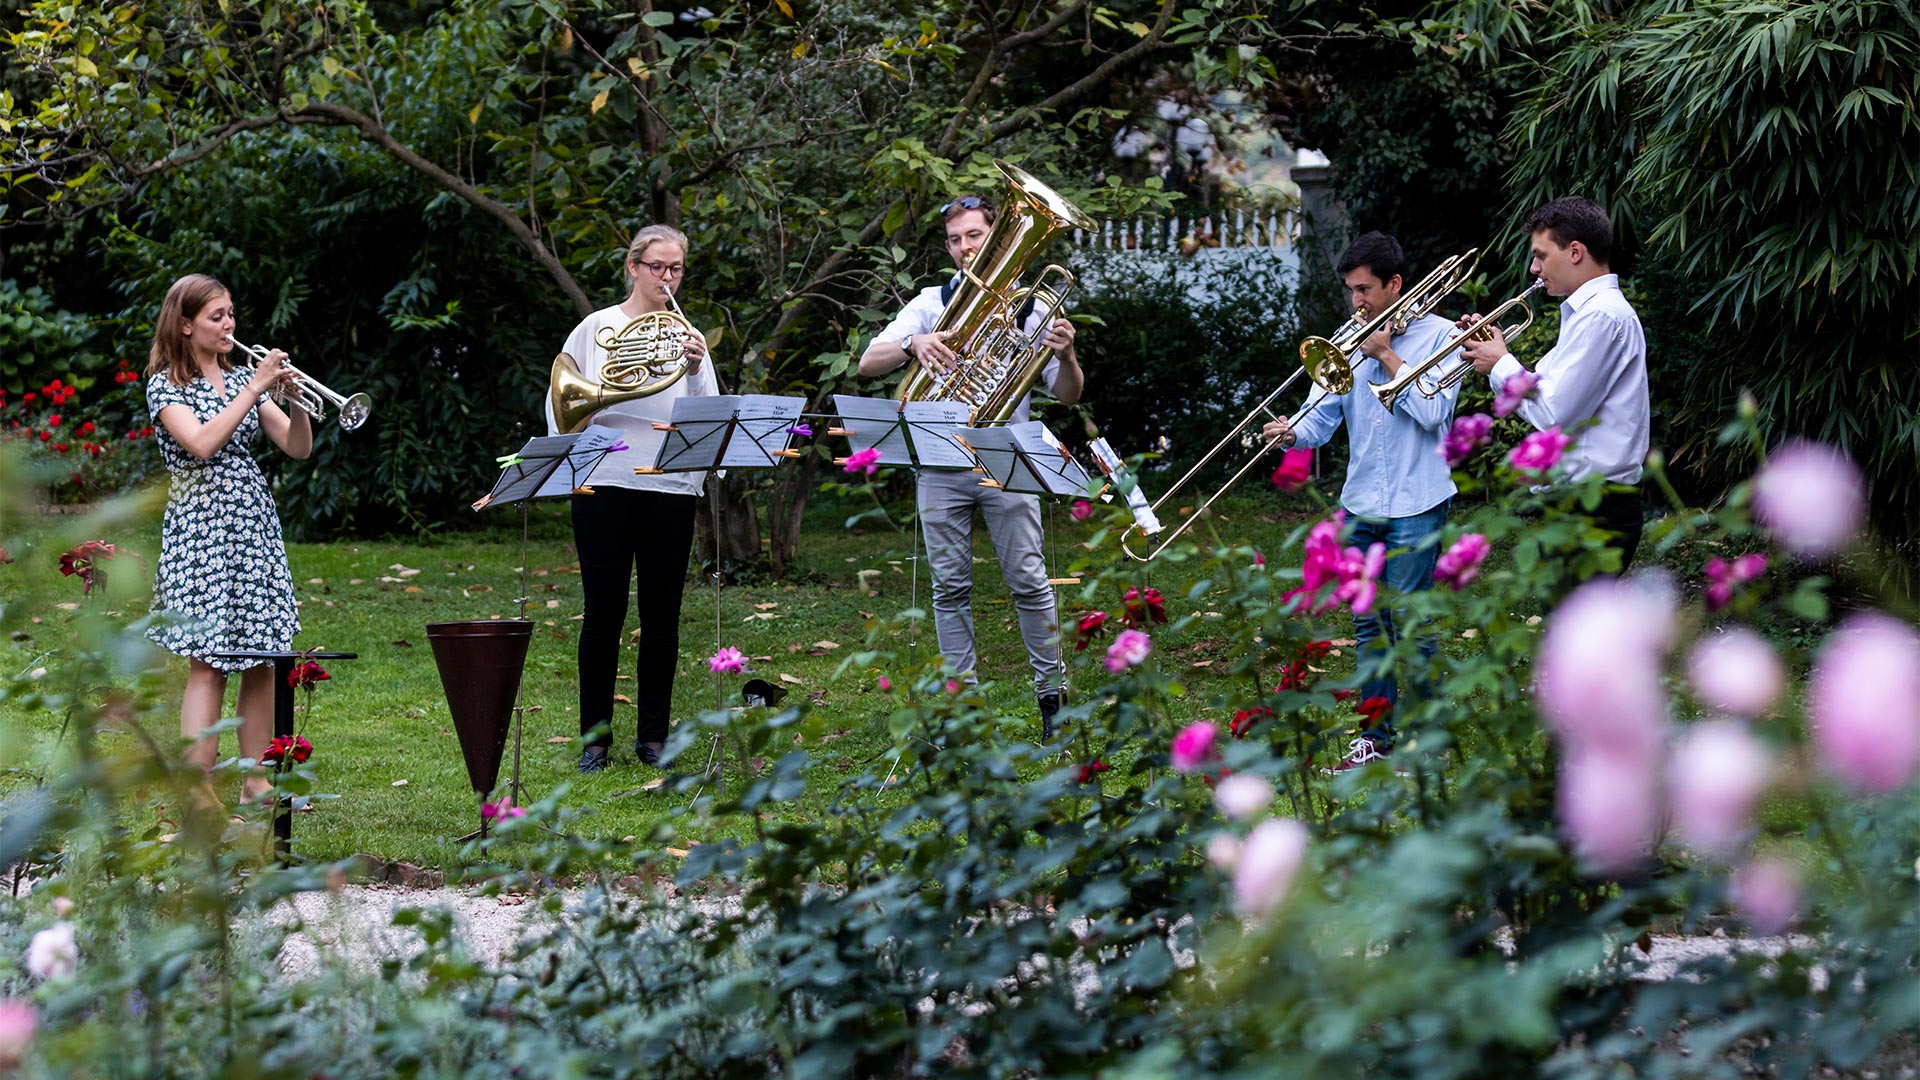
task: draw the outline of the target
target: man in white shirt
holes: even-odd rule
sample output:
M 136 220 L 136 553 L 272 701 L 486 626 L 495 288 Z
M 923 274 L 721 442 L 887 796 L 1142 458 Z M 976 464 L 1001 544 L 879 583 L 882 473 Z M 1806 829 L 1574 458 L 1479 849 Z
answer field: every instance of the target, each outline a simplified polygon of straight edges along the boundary
M 1595 512 L 1595 522 L 1618 536 L 1622 573 L 1631 564 L 1642 533 L 1643 519 L 1639 484 L 1651 434 L 1646 345 L 1641 323 L 1610 268 L 1614 232 L 1605 210 L 1586 197 L 1567 195 L 1536 209 L 1524 226 L 1532 239 L 1530 273 L 1544 281 L 1547 293 L 1564 297 L 1558 342 L 1535 366 L 1538 382 L 1534 395 L 1521 403 L 1517 412 L 1538 430 L 1557 428 L 1574 439 L 1563 459 L 1572 480 L 1596 473 L 1628 490 L 1609 490 Z M 1490 338 L 1467 342 L 1462 351 L 1479 373 L 1488 374 L 1495 392 L 1524 369 L 1511 353 L 1498 327 L 1489 327 Z M 1461 319 L 1462 328 L 1476 315 Z
M 1042 554 L 1040 506 L 1037 496 L 1014 494 L 981 486 L 977 473 L 922 469 L 918 477 L 918 503 L 932 573 L 935 628 L 944 660 L 955 673 L 972 680 L 978 662 L 971 608 L 973 516 L 977 508 L 985 520 L 1018 614 L 1019 626 L 1033 672 L 1044 741 L 1051 741 L 1052 719 L 1059 708 L 1063 669 L 1059 648 L 1057 611 Z M 948 288 L 924 288 L 862 352 L 859 374 L 877 378 L 914 359 L 937 373 L 950 369 L 957 359 L 942 333 L 933 332 L 946 304 Z M 985 243 L 996 215 L 995 206 L 978 196 L 966 196 L 943 206 L 946 248 L 957 267 L 965 267 Z M 1054 319 L 1041 340 L 1053 352 L 1039 379 L 1063 404 L 1078 401 L 1084 382 L 1074 348 L 1075 326 L 1063 317 Z M 1021 312 L 1022 331 L 1033 333 L 1043 312 Z M 1011 419 L 1024 422 L 1030 414 L 1030 397 L 1021 401 Z

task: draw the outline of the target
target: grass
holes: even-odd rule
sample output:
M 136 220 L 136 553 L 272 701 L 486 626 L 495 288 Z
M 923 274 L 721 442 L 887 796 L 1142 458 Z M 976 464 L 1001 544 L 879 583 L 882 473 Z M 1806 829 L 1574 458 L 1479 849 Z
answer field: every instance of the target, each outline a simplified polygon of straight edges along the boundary
M 522 550 L 517 518 L 502 513 L 485 532 L 427 541 L 391 540 L 289 545 L 289 560 L 301 606 L 300 648 L 358 653 L 358 659 L 337 661 L 296 722 L 316 748 L 313 763 L 330 798 L 295 820 L 295 849 L 308 858 L 330 860 L 358 853 L 448 868 L 464 861 L 456 838 L 477 826 L 477 808 L 424 628 L 429 621 L 517 616 Z M 818 703 L 806 733 L 830 767 L 815 770 L 807 793 L 773 812 L 802 820 L 824 813 L 840 783 L 884 759 L 894 745 L 887 731 L 890 698 L 875 686 L 879 669 L 842 665 L 866 644 L 870 627 L 911 606 L 910 534 L 880 527 L 853 534 L 841 526 L 849 507 L 822 496 L 809 517 L 798 566 L 788 581 L 748 583 L 719 591 L 719 641 L 752 656 L 752 671 Z M 525 667 L 522 779 L 532 799 L 549 796 L 586 814 L 581 830 L 604 837 L 643 836 L 670 822 L 685 843 L 739 833 L 740 822 L 683 815 L 689 799 L 633 757 L 634 710 L 616 703 L 612 767 L 596 776 L 578 775 L 576 644 L 582 596 L 563 505 L 553 502 L 533 509 L 527 578 L 535 630 Z M 1009 737 L 1038 739 L 1037 713 L 1012 607 L 982 527 L 976 539 L 975 611 L 987 700 L 1007 717 Z M 58 554 L 34 550 L 6 568 L 19 629 L 8 663 L 26 671 L 42 653 L 70 647 L 79 584 L 51 569 Z M 705 662 L 715 649 L 715 591 L 690 581 L 682 610 L 680 660 L 673 698 L 677 721 L 715 707 L 715 681 Z M 1308 503 L 1264 496 L 1225 505 L 1215 524 L 1221 535 L 1277 552 L 1287 531 L 1308 516 Z M 105 596 L 89 601 L 129 619 L 144 611 L 159 530 L 152 523 L 106 538 L 146 558 L 115 560 Z M 19 736 L 7 742 L 1 764 L 37 773 L 71 748 L 56 743 L 59 715 L 0 699 L 0 718 Z M 143 724 L 163 740 L 177 731 L 177 703 L 186 663 L 155 650 L 158 673 L 142 688 Z M 1178 719 L 1220 715 L 1205 667 L 1187 668 L 1191 693 L 1172 704 Z M 1092 527 L 1053 513 L 1050 564 L 1057 574 Z M 1155 563 L 1152 582 L 1171 598 L 1185 594 L 1192 577 L 1179 563 Z M 632 696 L 632 638 L 628 638 L 616 693 Z M 921 657 L 937 654 L 931 623 L 923 622 L 915 651 Z M 1190 661 L 1203 657 L 1206 643 L 1191 639 L 1176 646 Z M 703 746 L 685 756 L 688 770 L 706 757 Z M 1062 607 L 1073 608 L 1080 590 L 1067 586 Z M 871 595 L 861 589 L 861 570 L 873 570 Z M 736 699 L 738 678 L 729 678 L 721 691 Z M 730 768 L 725 782 L 745 782 L 740 769 Z M 905 640 L 881 644 L 906 653 Z M 929 604 L 924 577 L 918 603 Z M 237 750 L 229 734 L 222 752 Z

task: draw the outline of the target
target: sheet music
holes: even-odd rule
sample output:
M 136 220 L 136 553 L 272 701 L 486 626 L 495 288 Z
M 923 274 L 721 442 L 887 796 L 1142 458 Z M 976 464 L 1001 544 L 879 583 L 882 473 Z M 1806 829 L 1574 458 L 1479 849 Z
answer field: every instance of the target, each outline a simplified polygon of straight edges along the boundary
M 1153 511 L 1149 502 L 1139 489 L 1137 480 L 1127 468 L 1124 461 L 1102 436 L 1093 440 L 1090 446 L 1097 463 L 1115 487 L 1123 490 L 1125 500 L 1137 524 L 1145 534 L 1151 535 L 1163 530 L 1163 526 Z
M 940 401 L 916 401 L 905 403 L 903 414 L 907 427 L 914 461 L 924 468 L 973 470 L 977 464 L 974 457 L 963 444 L 955 439 L 956 434 L 971 441 L 966 424 L 972 413 L 972 407 L 962 402 Z
M 522 500 L 567 496 L 582 484 L 593 469 L 621 438 L 620 431 L 600 425 L 591 425 L 579 433 L 536 437 L 529 439 L 504 467 L 491 492 L 475 504 L 475 508 L 508 504 Z
M 1063 452 L 1062 445 L 1040 421 L 1027 421 L 1002 427 L 965 429 L 959 434 L 971 445 L 990 476 L 1009 492 L 1043 494 L 1065 497 L 1084 493 L 1092 487 L 1092 479 L 1079 464 Z
M 785 457 L 793 436 L 790 427 L 799 422 L 804 402 L 803 398 L 772 395 L 712 395 L 675 398 L 670 420 L 673 430 L 664 433 L 653 467 L 663 472 L 773 466 Z
M 802 397 L 754 394 L 737 396 L 735 419 L 738 430 L 725 449 L 719 467 L 768 467 L 776 465 L 782 460 L 794 436 L 790 429 L 799 422 L 805 402 Z
M 899 463 L 912 461 L 910 453 L 900 403 L 890 398 L 874 398 L 835 394 L 833 399 L 840 426 L 846 428 L 851 450 L 878 449 L 881 462 Z

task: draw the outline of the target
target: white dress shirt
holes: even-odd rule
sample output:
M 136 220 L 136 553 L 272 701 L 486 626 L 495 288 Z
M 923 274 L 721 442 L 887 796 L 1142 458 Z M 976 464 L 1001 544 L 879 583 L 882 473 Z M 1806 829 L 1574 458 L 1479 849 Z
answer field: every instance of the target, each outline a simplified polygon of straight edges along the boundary
M 1561 325 L 1557 343 L 1537 364 L 1535 372 L 1539 379 L 1535 397 L 1521 403 L 1517 412 L 1538 430 L 1557 426 L 1574 439 L 1564 455 L 1573 480 L 1596 472 L 1614 483 L 1638 484 L 1650 442 L 1650 408 L 1646 345 L 1641 321 L 1619 287 L 1617 275 L 1605 273 L 1581 285 L 1560 305 Z M 1488 376 L 1497 394 L 1507 378 L 1525 369 L 1510 353 L 1499 360 Z
M 945 308 L 941 286 L 930 286 L 919 292 L 879 334 L 876 340 L 898 342 L 908 336 L 932 332 Z M 1050 352 L 1038 382 L 1052 391 L 1059 372 L 1060 361 L 1058 353 Z M 1023 333 L 1031 335 L 1038 329 L 1045 313 L 1036 304 L 1022 324 Z M 1024 422 L 1030 419 L 1031 393 L 1022 397 L 1009 422 Z
M 676 494 L 699 495 L 704 485 L 705 472 L 681 472 L 638 476 L 633 468 L 653 465 L 665 434 L 652 428 L 653 421 L 670 421 L 673 401 L 685 396 L 714 396 L 717 387 L 710 356 L 665 391 L 610 406 L 594 414 L 591 422 L 619 431 L 628 449 L 605 455 L 586 480 L 589 486 L 661 491 Z M 595 340 L 603 328 L 616 334 L 634 320 L 617 305 L 591 313 L 571 332 L 562 350 L 573 358 L 586 380 L 598 383 L 608 352 Z M 560 434 L 553 412 L 550 394 L 544 403 L 548 435 Z

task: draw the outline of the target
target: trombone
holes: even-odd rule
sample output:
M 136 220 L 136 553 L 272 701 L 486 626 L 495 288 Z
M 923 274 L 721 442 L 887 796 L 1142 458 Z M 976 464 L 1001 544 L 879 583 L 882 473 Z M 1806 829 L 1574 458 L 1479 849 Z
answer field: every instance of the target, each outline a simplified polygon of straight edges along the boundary
M 1488 314 L 1477 319 L 1465 330 L 1419 364 L 1404 367 L 1400 373 L 1386 383 L 1371 385 L 1371 389 L 1385 409 L 1391 411 L 1399 398 L 1410 387 L 1417 388 L 1423 396 L 1432 397 L 1459 383 L 1472 368 L 1471 363 L 1462 363 L 1447 371 L 1431 389 L 1417 381 L 1470 340 L 1488 340 L 1492 337 L 1489 328 L 1516 306 L 1525 313 L 1518 323 L 1501 329 L 1502 337 L 1510 342 L 1525 332 L 1534 322 L 1534 312 L 1529 302 L 1530 295 L 1545 285 L 1544 279 L 1537 279 L 1532 285 Z
M 326 403 L 333 403 L 339 414 L 339 425 L 343 430 L 352 431 L 358 428 L 370 417 L 372 400 L 365 392 L 343 397 L 289 362 L 282 362 L 282 371 L 290 377 L 293 388 L 289 394 L 290 400 L 316 421 L 324 420 Z M 244 344 L 229 334 L 225 338 L 257 361 L 264 361 L 268 355 L 268 350 L 259 346 Z
M 1481 254 L 1477 248 L 1446 260 L 1396 301 L 1368 320 L 1360 309 L 1329 337 L 1310 337 L 1298 347 L 1303 365 L 1271 392 L 1148 508 L 1150 518 L 1232 442 L 1245 444 L 1247 428 L 1262 417 L 1279 420 L 1269 407 L 1304 373 L 1325 392 L 1288 420 L 1290 427 L 1316 409 L 1329 396 L 1344 395 L 1352 390 L 1361 345 L 1384 327 L 1397 334 L 1414 321 L 1427 315 L 1472 275 Z M 1257 464 L 1271 446 L 1255 433 L 1252 438 L 1258 441 L 1252 456 L 1198 507 L 1144 555 L 1132 549 L 1136 538 L 1150 533 L 1136 522 L 1121 535 L 1121 549 L 1131 558 L 1144 563 L 1153 560 L 1205 514 L 1206 510 Z

